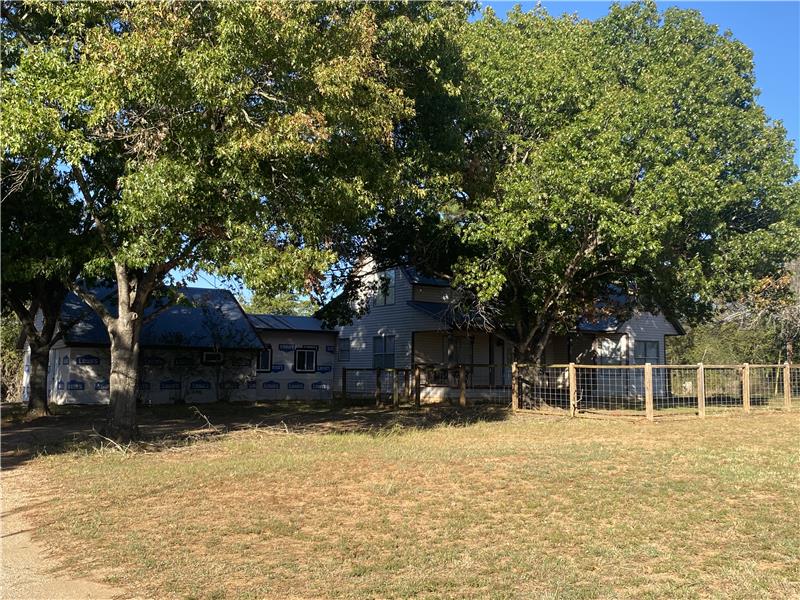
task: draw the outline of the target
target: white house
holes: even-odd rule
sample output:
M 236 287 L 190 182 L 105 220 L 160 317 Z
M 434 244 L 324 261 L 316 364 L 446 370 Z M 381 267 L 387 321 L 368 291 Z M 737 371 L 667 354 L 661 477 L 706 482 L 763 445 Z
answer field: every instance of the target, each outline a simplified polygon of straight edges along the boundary
M 459 375 L 455 365 L 465 365 L 472 397 L 490 396 L 509 387 L 512 345 L 503 333 L 461 327 L 452 308 L 453 290 L 446 280 L 422 276 L 412 268 L 394 268 L 367 276 L 375 281 L 384 276 L 389 286 L 376 286 L 368 299 L 369 311 L 348 325 L 327 330 L 317 318 L 262 314 L 246 315 L 230 291 L 182 287 L 183 302 L 165 308 L 156 301 L 144 314 L 154 316 L 144 325 L 141 337 L 142 378 L 139 384 L 139 401 L 145 404 L 188 403 L 223 401 L 330 400 L 342 392 L 344 382 L 350 397 L 371 397 L 377 388 L 376 376 L 381 376 L 381 387 L 388 392 L 396 381 L 401 393 L 410 394 L 412 370 L 420 365 L 423 375 L 421 397 L 429 402 L 458 395 Z M 69 295 L 62 309 L 63 338 L 51 349 L 48 393 L 49 401 L 57 404 L 108 403 L 109 339 L 100 318 L 74 294 Z M 553 337 L 545 350 L 544 362 L 612 365 L 665 364 L 665 336 L 683 334 L 680 326 L 661 315 L 639 312 L 623 323 L 610 318 L 597 322 L 581 321 L 571 333 Z M 636 391 L 642 382 L 605 370 L 594 375 L 599 390 L 621 385 Z M 114 289 L 105 290 L 109 310 L 115 310 Z
M 339 329 L 337 367 L 334 385 L 341 391 L 343 368 L 348 370 L 347 388 L 350 395 L 371 394 L 376 388 L 375 376 L 368 370 L 378 367 L 410 370 L 416 365 L 427 365 L 422 398 L 432 400 L 452 396 L 458 382 L 454 372 L 448 365 L 469 364 L 470 389 L 487 389 L 486 395 L 491 394 L 492 389 L 509 385 L 513 346 L 502 333 L 466 329 L 459 327 L 451 307 L 454 292 L 447 280 L 423 276 L 411 268 L 394 268 L 364 276 L 375 283 L 382 276 L 389 286 L 375 286 L 368 314 Z M 667 336 L 684 334 L 680 325 L 663 316 L 637 311 L 630 320 L 622 322 L 609 318 L 599 322 L 581 321 L 573 332 L 551 338 L 544 355 L 544 364 L 562 364 L 572 362 L 580 364 L 628 365 L 645 363 L 662 364 L 666 363 L 665 340 Z M 381 387 L 388 389 L 392 384 L 387 375 Z

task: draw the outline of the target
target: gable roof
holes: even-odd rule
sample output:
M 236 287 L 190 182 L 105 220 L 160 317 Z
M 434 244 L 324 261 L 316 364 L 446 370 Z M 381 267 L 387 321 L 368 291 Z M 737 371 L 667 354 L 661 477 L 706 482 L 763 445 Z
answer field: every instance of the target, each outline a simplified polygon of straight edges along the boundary
M 259 330 L 292 331 L 317 331 L 335 333 L 335 331 L 324 327 L 322 321 L 314 317 L 306 316 L 267 314 L 247 314 L 248 318 L 253 326 Z
M 236 349 L 263 349 L 263 344 L 232 293 L 227 290 L 203 288 L 175 287 L 173 291 L 184 297 L 177 303 L 167 307 L 167 298 L 158 298 L 152 301 L 144 311 L 144 319 L 158 311 L 150 321 L 145 322 L 142 328 L 140 343 L 143 347 L 164 347 Z M 88 345 L 105 346 L 110 344 L 107 331 L 99 316 L 74 293 L 69 293 L 62 306 L 60 319 L 66 345 Z M 103 303 L 112 315 L 117 315 L 116 287 L 96 287 L 91 290 Z

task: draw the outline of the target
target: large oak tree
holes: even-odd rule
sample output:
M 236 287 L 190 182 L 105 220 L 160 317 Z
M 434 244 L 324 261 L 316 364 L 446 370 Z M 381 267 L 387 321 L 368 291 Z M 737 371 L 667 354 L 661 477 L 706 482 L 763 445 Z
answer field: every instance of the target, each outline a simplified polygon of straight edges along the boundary
M 581 315 L 597 311 L 624 314 L 633 304 L 693 321 L 710 315 L 716 302 L 741 296 L 757 279 L 780 272 L 787 261 L 800 251 L 800 199 L 792 146 L 781 123 L 772 121 L 758 103 L 751 51 L 743 44 L 704 21 L 697 11 L 669 9 L 660 15 L 654 3 L 634 3 L 625 7 L 614 5 L 607 16 L 594 22 L 569 17 L 553 18 L 540 8 L 527 13 L 515 9 L 502 21 L 489 10 L 467 32 L 464 43 L 471 75 L 466 91 L 484 122 L 470 134 L 472 158 L 460 208 L 451 214 L 464 244 L 454 272 L 473 308 L 512 334 L 520 359 L 538 362 L 551 333 L 573 327 Z
M 35 3 L 4 2 L 4 26 L 20 59 L 2 73 L 4 151 L 27 162 L 56 162 L 70 180 L 73 201 L 92 218 L 105 252 L 83 271 L 88 276 L 111 270 L 117 283 L 117 302 L 110 306 L 80 284 L 75 289 L 102 318 L 111 339 L 111 413 L 109 434 L 125 440 L 136 435 L 135 405 L 142 314 L 152 295 L 175 268 L 190 274 L 202 268 L 240 277 L 259 290 L 294 290 L 321 281 L 321 272 L 354 252 L 372 215 L 409 191 L 419 190 L 431 163 L 420 158 L 438 153 L 434 140 L 446 139 L 452 120 L 426 116 L 426 98 L 458 96 L 450 82 L 451 35 L 465 22 L 469 8 L 460 4 L 390 3 L 199 2 Z M 10 179 L 25 174 L 4 173 Z

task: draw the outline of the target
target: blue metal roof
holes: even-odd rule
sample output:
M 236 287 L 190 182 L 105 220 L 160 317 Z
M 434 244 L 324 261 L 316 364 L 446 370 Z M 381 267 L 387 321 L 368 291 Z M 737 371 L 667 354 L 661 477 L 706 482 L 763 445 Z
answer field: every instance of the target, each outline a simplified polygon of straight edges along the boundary
M 318 331 L 335 333 L 333 330 L 324 327 L 322 321 L 314 317 L 306 316 L 283 315 L 271 314 L 248 314 L 249 320 L 256 329 L 263 330 L 277 330 L 286 331 L 290 330 L 301 331 Z
M 145 319 L 155 311 L 159 311 L 151 320 L 144 323 L 140 340 L 142 346 L 162 347 L 167 346 L 190 348 L 246 349 L 263 349 L 263 344 L 232 293 L 227 290 L 200 288 L 177 287 L 171 289 L 179 295 L 179 302 L 166 308 L 167 298 L 156 298 L 145 310 Z M 60 320 L 64 331 L 64 342 L 69 345 L 110 345 L 107 331 L 99 316 L 74 293 L 70 293 L 63 303 Z M 116 289 L 112 287 L 98 287 L 91 290 L 102 301 L 112 315 L 117 315 Z

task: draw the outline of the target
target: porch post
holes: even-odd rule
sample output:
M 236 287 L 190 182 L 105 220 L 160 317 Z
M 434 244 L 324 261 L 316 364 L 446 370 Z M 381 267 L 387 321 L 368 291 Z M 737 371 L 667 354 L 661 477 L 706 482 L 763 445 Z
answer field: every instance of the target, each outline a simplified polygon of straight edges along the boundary
M 518 366 L 516 361 L 513 361 L 511 368 L 511 388 L 512 410 L 517 411 L 519 408 L 518 381 Z
M 399 400 L 398 379 L 397 370 L 393 368 L 392 373 L 392 393 L 393 407 L 396 408 L 399 406 Z
M 419 365 L 415 365 L 414 372 L 414 384 L 415 404 L 416 408 L 420 408 L 421 400 L 421 370 Z
M 376 370 L 376 385 L 375 394 L 376 406 L 380 406 L 382 397 L 381 391 L 382 369 L 378 368 Z
M 467 405 L 466 392 L 466 384 L 465 367 L 462 363 L 459 366 L 459 379 L 460 393 L 459 402 L 460 406 L 464 407 Z
M 345 404 L 347 400 L 347 368 L 342 368 L 342 399 Z

